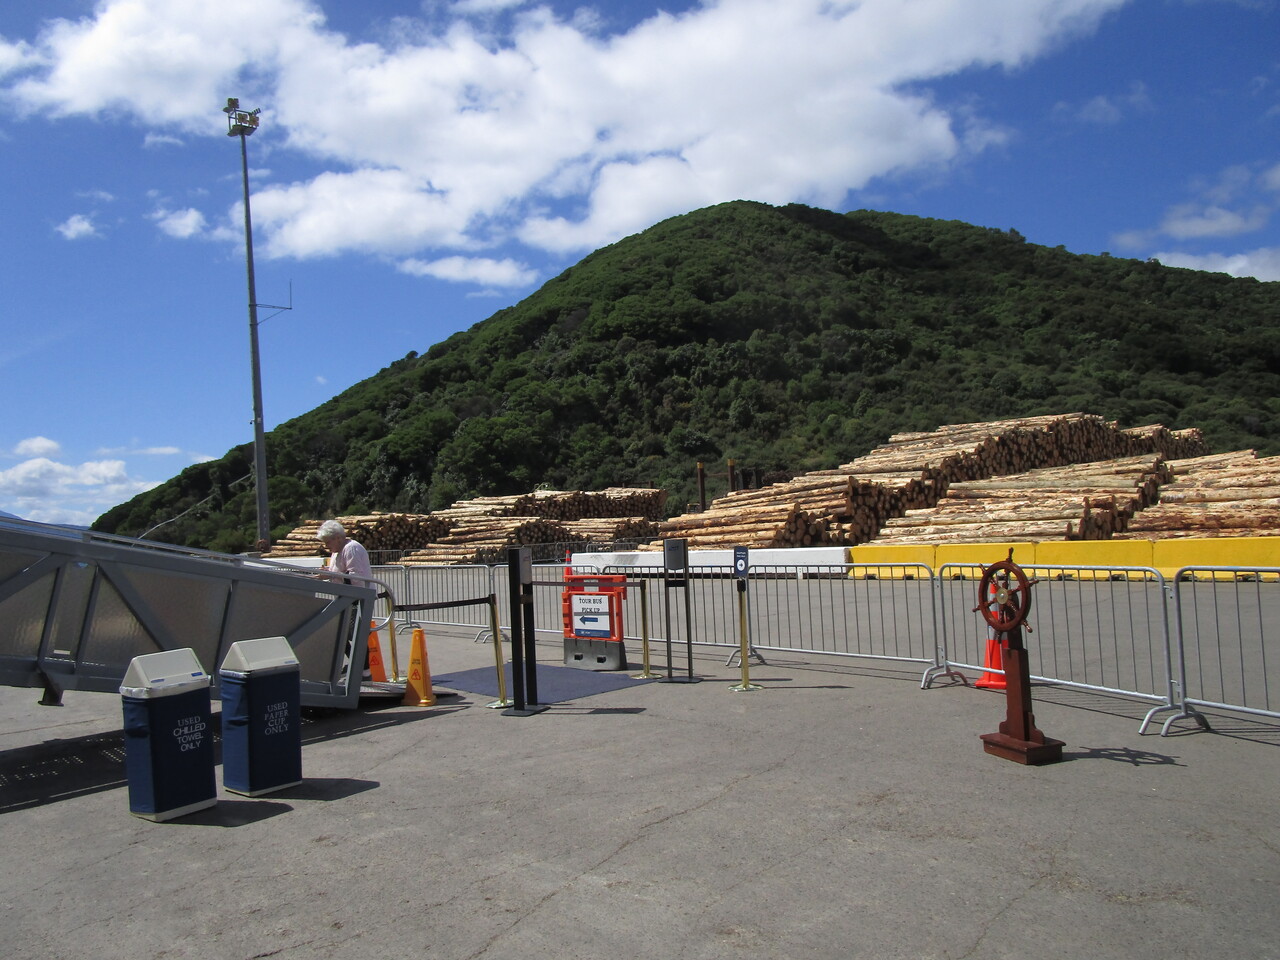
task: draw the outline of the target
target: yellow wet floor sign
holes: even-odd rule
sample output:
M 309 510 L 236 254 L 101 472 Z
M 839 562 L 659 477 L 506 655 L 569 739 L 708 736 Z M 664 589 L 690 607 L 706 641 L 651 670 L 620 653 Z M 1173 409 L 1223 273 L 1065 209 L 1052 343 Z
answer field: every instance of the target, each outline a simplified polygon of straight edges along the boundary
M 424 631 L 420 628 L 414 628 L 412 635 L 411 656 L 405 692 L 402 705 L 430 706 L 435 704 L 436 700 L 432 689 L 430 672 L 426 653 Z

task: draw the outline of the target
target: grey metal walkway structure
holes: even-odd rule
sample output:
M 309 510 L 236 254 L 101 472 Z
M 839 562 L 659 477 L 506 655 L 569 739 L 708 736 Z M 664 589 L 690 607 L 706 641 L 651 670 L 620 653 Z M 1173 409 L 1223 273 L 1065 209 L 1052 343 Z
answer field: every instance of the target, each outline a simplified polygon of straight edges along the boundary
M 295 568 L 251 558 L 193 550 L 154 542 L 111 537 L 80 530 L 18 521 L 0 522 L 0 685 L 45 688 L 42 703 L 58 704 L 63 689 L 117 693 L 128 664 L 136 655 L 190 647 L 214 679 L 214 695 L 218 696 L 218 670 L 232 642 L 279 635 L 287 638 L 301 664 L 301 703 L 306 706 L 356 707 L 360 694 L 360 673 L 352 674 L 349 663 L 362 664 L 375 601 L 374 588 L 319 580 Z

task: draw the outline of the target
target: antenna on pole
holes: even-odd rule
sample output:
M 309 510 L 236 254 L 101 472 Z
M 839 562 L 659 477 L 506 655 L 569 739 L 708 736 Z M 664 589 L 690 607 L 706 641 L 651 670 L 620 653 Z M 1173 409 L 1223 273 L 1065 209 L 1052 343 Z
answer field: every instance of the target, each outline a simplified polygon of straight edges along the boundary
M 256 305 L 260 308 L 264 308 L 276 311 L 266 317 L 259 318 L 259 325 L 276 316 L 283 312 L 290 311 L 293 309 L 292 300 L 292 282 L 290 279 L 289 286 L 289 302 L 287 306 L 282 305 L 262 304 Z

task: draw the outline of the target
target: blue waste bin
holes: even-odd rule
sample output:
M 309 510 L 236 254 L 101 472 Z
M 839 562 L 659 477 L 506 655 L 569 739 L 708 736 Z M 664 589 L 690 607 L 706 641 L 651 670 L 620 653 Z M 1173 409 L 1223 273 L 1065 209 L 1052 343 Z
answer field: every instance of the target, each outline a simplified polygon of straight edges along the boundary
M 131 814 L 153 821 L 165 821 L 214 806 L 217 800 L 210 688 L 211 678 L 202 668 L 193 650 L 179 649 L 138 656 L 130 662 L 120 688 L 123 704 L 126 771 Z
M 286 637 L 270 637 L 233 643 L 219 671 L 222 706 L 222 746 L 223 786 L 230 792 L 253 797 L 301 783 L 300 665 Z

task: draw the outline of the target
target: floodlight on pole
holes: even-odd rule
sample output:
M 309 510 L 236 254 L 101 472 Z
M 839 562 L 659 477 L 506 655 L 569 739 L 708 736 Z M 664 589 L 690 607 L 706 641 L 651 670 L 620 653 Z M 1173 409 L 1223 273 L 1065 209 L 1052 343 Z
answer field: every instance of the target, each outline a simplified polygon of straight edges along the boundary
M 254 414 L 254 475 L 257 515 L 257 549 L 264 550 L 269 546 L 270 536 L 264 420 L 258 338 L 258 323 L 252 238 L 249 182 L 246 139 L 259 127 L 260 109 L 246 111 L 241 109 L 238 98 L 228 98 L 223 111 L 228 117 L 228 137 L 240 137 L 241 146 L 249 321 Z

